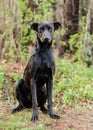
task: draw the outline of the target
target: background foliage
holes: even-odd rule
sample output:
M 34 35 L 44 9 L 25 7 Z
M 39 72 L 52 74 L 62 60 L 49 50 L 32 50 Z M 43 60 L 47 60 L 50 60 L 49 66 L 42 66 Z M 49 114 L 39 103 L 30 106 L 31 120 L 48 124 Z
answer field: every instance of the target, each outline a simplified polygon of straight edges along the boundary
M 54 79 L 54 96 L 60 95 L 61 104 L 73 105 L 73 104 L 81 102 L 88 102 L 93 100 L 92 81 L 93 81 L 92 77 L 93 77 L 92 71 L 93 53 L 93 36 L 92 32 L 93 22 L 92 23 L 93 15 L 93 11 L 91 7 L 92 3 L 86 0 L 83 2 L 79 0 L 75 1 L 75 0 L 71 3 L 73 1 L 49 0 L 18 0 L 20 1 L 12 0 L 7 0 L 5 5 L 4 1 L 0 1 L 0 6 L 1 10 L 0 15 L 1 19 L 0 28 L 0 81 L 0 96 L 2 99 L 6 97 L 11 95 L 12 100 L 14 103 L 14 91 L 15 85 L 19 78 L 22 77 L 23 71 L 25 67 L 26 62 L 31 54 L 32 49 L 35 43 L 35 32 L 32 31 L 30 27 L 32 22 L 39 22 L 45 20 L 52 20 L 61 22 L 63 28 L 55 33 L 53 43 L 53 49 L 55 57 L 57 57 L 56 62 L 56 73 Z M 6 95 L 6 89 L 8 89 L 10 95 Z

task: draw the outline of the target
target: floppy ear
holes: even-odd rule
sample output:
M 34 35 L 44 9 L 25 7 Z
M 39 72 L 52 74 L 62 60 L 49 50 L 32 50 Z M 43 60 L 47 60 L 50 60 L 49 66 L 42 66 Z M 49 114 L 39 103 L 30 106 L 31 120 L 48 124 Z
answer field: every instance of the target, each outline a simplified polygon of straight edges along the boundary
M 62 27 L 60 23 L 58 22 L 54 22 L 54 30 L 57 30 Z
M 39 23 L 32 23 L 31 25 L 31 29 L 32 29 L 37 32 L 38 31 L 38 27 Z

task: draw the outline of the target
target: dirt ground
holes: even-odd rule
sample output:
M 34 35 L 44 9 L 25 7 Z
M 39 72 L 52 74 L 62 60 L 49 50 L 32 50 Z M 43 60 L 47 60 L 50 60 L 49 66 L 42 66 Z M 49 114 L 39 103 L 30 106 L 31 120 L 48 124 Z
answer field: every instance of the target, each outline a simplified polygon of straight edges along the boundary
M 62 108 L 61 106 L 57 106 L 57 108 L 54 107 L 54 110 L 60 115 L 60 119 L 59 120 L 49 119 L 51 118 L 47 115 L 43 115 L 45 114 L 40 113 L 39 117 L 39 121 L 36 122 L 40 123 L 41 118 L 43 120 L 47 120 L 45 119 L 49 120 L 44 122 L 45 130 L 93 130 L 93 110 L 92 105 L 78 105 L 74 107 L 70 107 L 66 106 Z M 13 107 L 13 106 L 5 104 L 0 104 L 0 113 L 2 113 L 2 116 L 0 117 L 0 121 L 5 121 L 7 116 L 11 115 L 10 114 L 10 112 Z M 33 128 L 33 130 L 35 130 L 34 124 L 33 127 L 31 124 L 31 128 Z M 7 130 L 2 128 L 1 130 Z M 7 114 L 5 113 L 9 113 Z M 6 117 L 4 116 L 6 115 Z M 23 114 L 23 111 L 22 112 Z M 29 127 L 30 129 L 30 126 Z

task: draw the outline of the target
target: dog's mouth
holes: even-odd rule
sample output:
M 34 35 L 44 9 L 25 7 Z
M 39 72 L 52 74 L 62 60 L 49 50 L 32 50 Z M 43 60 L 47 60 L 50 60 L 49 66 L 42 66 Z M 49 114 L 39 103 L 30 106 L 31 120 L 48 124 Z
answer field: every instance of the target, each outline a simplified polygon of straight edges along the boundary
M 42 41 L 45 41 L 43 42 L 49 44 L 51 41 L 47 38 L 46 38 Z
M 46 44 L 50 44 L 52 40 L 48 38 L 44 38 L 44 40 L 42 37 L 41 42 Z
M 52 39 L 40 37 L 39 38 L 43 45 L 44 44 L 50 44 L 52 41 Z

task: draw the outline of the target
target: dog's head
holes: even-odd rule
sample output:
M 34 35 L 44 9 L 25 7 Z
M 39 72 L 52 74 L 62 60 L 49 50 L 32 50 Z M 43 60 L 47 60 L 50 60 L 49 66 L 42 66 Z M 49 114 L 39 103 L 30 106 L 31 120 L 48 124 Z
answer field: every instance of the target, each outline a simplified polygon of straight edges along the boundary
M 53 38 L 54 31 L 59 29 L 61 26 L 62 25 L 58 22 L 45 21 L 45 22 L 38 23 L 36 22 L 37 23 L 32 23 L 31 28 L 38 33 L 37 34 L 37 35 L 41 42 L 44 43 L 51 43 Z

